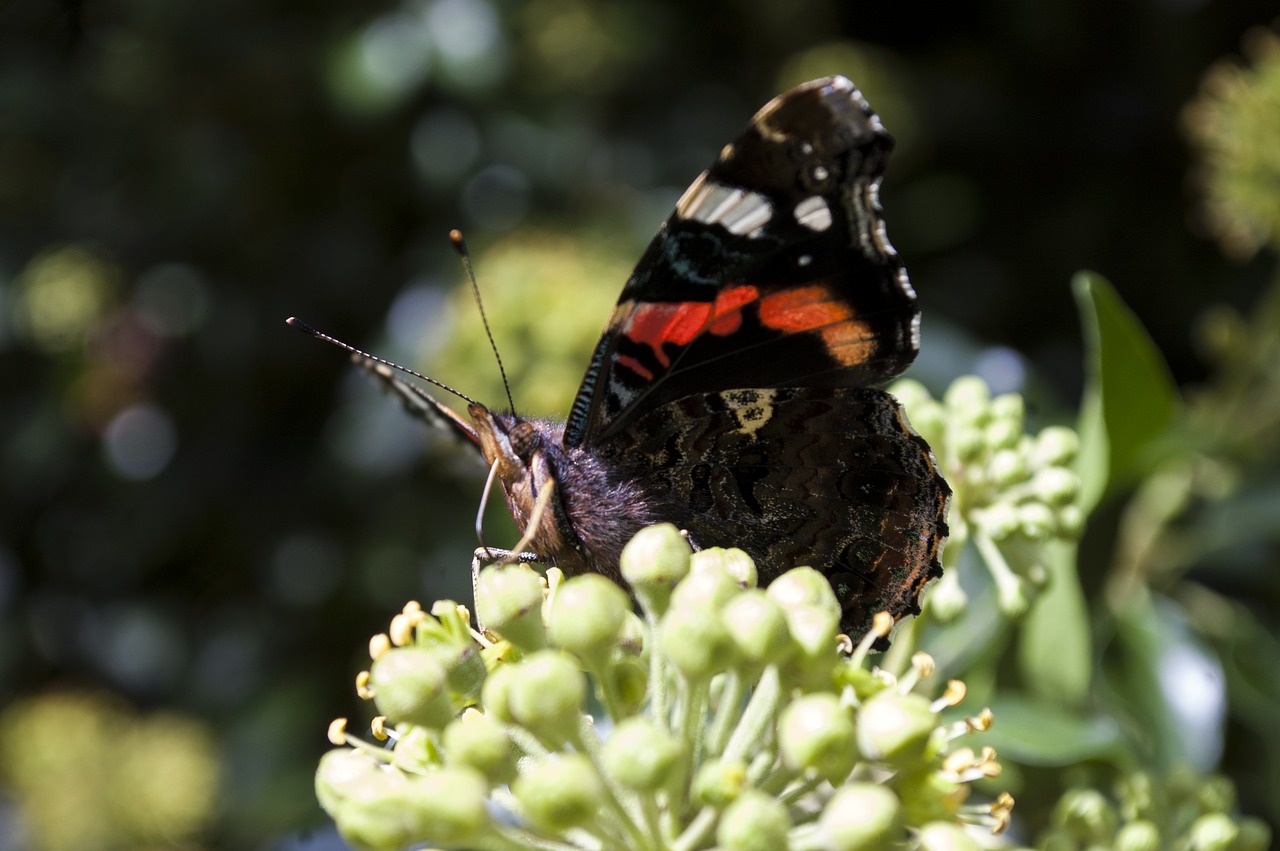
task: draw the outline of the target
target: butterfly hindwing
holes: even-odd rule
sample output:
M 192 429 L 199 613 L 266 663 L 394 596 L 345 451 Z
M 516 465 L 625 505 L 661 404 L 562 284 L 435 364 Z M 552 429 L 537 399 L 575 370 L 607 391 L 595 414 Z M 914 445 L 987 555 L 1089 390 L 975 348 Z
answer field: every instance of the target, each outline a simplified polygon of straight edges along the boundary
M 854 636 L 865 632 L 874 613 L 886 608 L 896 616 L 916 612 L 920 587 L 941 573 L 937 555 L 947 532 L 943 517 L 950 492 L 935 468 L 928 446 L 906 423 L 896 401 L 875 388 L 782 388 L 737 390 L 692 395 L 642 414 L 608 449 L 606 456 L 637 480 L 650 482 L 656 498 L 683 507 L 681 521 L 696 543 L 741 547 L 757 560 L 763 586 L 785 567 L 808 564 L 822 571 L 835 587 L 844 611 L 842 626 Z

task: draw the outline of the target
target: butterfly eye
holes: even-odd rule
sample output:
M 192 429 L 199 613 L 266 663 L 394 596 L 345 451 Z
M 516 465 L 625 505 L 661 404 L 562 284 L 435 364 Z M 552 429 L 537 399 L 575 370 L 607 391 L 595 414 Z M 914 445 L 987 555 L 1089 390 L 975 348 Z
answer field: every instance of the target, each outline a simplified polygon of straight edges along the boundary
M 510 430 L 508 434 L 509 443 L 514 453 L 523 461 L 527 462 L 532 454 L 539 446 L 540 438 L 534 424 L 528 421 L 522 421 L 515 424 Z

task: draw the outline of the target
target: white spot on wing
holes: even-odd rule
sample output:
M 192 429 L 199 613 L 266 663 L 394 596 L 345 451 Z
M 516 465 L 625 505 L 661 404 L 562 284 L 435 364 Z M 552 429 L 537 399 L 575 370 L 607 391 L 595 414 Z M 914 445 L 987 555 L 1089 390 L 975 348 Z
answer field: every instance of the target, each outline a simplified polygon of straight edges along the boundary
M 766 196 L 737 187 L 731 187 L 709 179 L 705 173 L 694 182 L 677 203 L 676 214 L 681 218 L 711 224 L 720 224 L 732 234 L 753 236 L 772 219 L 773 211 L 772 205 Z
M 824 199 L 819 196 L 810 196 L 795 206 L 794 213 L 796 220 L 802 225 L 812 230 L 820 232 L 827 230 L 832 224 L 833 220 L 831 212 Z

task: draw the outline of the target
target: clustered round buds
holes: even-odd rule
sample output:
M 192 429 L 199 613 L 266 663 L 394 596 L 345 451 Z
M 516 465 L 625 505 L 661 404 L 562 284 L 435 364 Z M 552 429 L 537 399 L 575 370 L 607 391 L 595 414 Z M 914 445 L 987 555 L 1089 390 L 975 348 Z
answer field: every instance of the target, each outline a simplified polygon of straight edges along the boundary
M 944 572 L 924 602 L 929 611 L 945 622 L 959 615 L 968 603 L 955 569 L 968 542 L 972 541 L 993 577 L 1000 611 L 1011 618 L 1022 615 L 1048 578 L 1043 559 L 1047 541 L 1077 538 L 1083 527 L 1083 512 L 1077 503 L 1081 483 L 1074 468 L 1080 438 L 1069 427 L 1049 426 L 1036 435 L 1024 434 L 1024 404 L 1021 395 L 1012 393 L 993 396 L 983 380 L 970 376 L 957 379 L 937 401 L 917 381 L 901 380 L 890 388 L 905 408 L 912 424 L 933 448 L 939 467 L 954 491 L 949 516 L 950 538 L 943 554 Z
M 674 526 L 644 529 L 624 550 L 620 568 L 641 606 L 638 618 L 623 590 L 596 574 L 564 579 L 553 568 L 545 582 L 527 566 L 490 567 L 481 573 L 476 604 L 487 633 L 471 632 L 465 608 L 438 602 L 429 615 L 411 603 L 370 646 L 376 657 L 357 687 L 378 709 L 371 742 L 352 737 L 340 721 L 329 732 L 337 747 L 322 759 L 316 778 L 318 799 L 351 845 L 388 850 L 418 843 L 479 849 L 551 848 L 718 849 L 736 851 L 977 848 L 968 831 L 1006 827 L 1013 800 L 1004 794 L 984 805 L 967 804 L 971 782 L 1000 773 L 993 752 L 957 746 L 957 740 L 989 726 L 990 712 L 967 718 L 953 713 L 965 690 L 953 681 L 935 698 L 921 693 L 934 665 L 921 653 L 901 678 L 867 665 L 868 650 L 894 625 L 885 613 L 856 647 L 838 634 L 839 606 L 826 578 L 809 568 L 795 569 L 759 590 L 752 560 L 737 549 L 692 552 Z
M 1234 784 L 1223 776 L 1198 777 L 1185 768 L 1161 779 L 1146 773 L 1129 774 L 1117 783 L 1114 798 L 1086 786 L 1065 791 L 1053 809 L 1050 826 L 1037 838 L 1036 847 L 1061 851 L 1091 848 L 1112 848 L 1118 851 L 1158 851 L 1163 848 L 1177 848 L 1192 851 L 1263 851 L 1270 846 L 1271 828 L 1261 818 L 1232 816 L 1236 801 Z

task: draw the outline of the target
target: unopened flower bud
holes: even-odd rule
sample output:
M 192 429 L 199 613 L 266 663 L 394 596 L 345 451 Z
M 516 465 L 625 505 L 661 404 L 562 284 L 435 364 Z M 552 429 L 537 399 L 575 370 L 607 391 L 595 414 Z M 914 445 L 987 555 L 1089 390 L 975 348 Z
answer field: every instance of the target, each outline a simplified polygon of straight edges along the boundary
M 746 662 L 753 665 L 775 664 L 781 662 L 792 650 L 791 637 L 785 615 L 778 603 L 760 589 L 749 589 L 739 594 L 727 603 L 722 614 L 723 623 L 741 658 Z
M 872 851 L 892 847 L 903 838 L 904 832 L 901 823 L 901 807 L 894 793 L 885 786 L 871 783 L 853 783 L 840 788 L 824 807 L 819 822 L 826 842 L 825 846 L 833 851 Z
M 701 682 L 726 669 L 734 658 L 734 647 L 718 612 L 710 609 L 693 609 L 673 606 L 662 620 L 658 635 L 659 647 L 668 660 L 690 681 Z
M 664 523 L 642 529 L 624 546 L 620 560 L 620 569 L 623 577 L 631 587 L 643 607 L 657 616 L 666 611 L 672 588 L 689 573 L 691 550 L 688 542 L 673 524 Z
M 738 761 L 732 760 L 711 759 L 704 762 L 695 775 L 692 787 L 694 800 L 699 804 L 719 809 L 736 799 L 746 787 L 746 765 Z
M 905 695 L 889 688 L 866 701 L 858 711 L 856 721 L 858 747 L 864 757 L 872 760 L 888 762 L 898 767 L 912 767 L 923 758 L 932 733 L 938 722 L 929 700 L 922 695 L 911 693 Z
M 542 607 L 545 595 L 542 580 L 534 570 L 523 564 L 489 566 L 480 571 L 475 592 L 477 618 L 484 626 L 523 650 L 532 651 L 545 646 L 542 617 Z
M 604 793 L 599 776 L 586 756 L 579 754 L 564 754 L 542 761 L 517 778 L 512 785 L 512 792 L 524 809 L 524 813 L 534 827 L 553 834 L 583 825 L 595 817 L 603 802 Z
M 515 775 L 515 755 L 509 738 L 500 725 L 484 714 L 470 710 L 446 726 L 443 735 L 443 744 L 445 755 L 451 765 L 464 765 L 475 769 L 495 784 L 511 782 Z M 403 745 L 403 741 L 396 746 L 397 754 Z
M 632 789 L 652 791 L 665 785 L 679 764 L 682 749 L 680 741 L 664 727 L 642 718 L 630 718 L 619 724 L 604 745 L 602 759 L 606 771 L 619 782 Z
M 556 591 L 547 625 L 547 635 L 552 644 L 574 654 L 593 669 L 600 669 L 614 652 L 630 603 L 626 592 L 615 583 L 598 573 L 588 573 L 566 580 Z
M 572 660 L 561 652 L 553 650 L 542 650 L 530 655 L 521 663 L 513 666 L 507 696 L 507 706 L 513 720 L 525 727 L 545 741 L 559 743 L 575 735 L 581 720 L 582 706 L 586 693 L 586 678 Z
M 814 773 L 836 785 L 847 777 L 858 757 L 852 710 L 842 705 L 836 695 L 829 693 L 813 693 L 793 699 L 782 712 L 778 725 L 779 749 L 784 762 L 791 770 Z
M 401 647 L 388 650 L 374 662 L 370 670 L 370 681 L 377 710 L 395 723 L 410 723 L 438 729 L 443 727 L 457 714 L 448 692 L 447 674 L 438 655 L 429 650 L 412 647 Z
M 1073 464 L 1079 449 L 1079 438 L 1074 430 L 1061 426 L 1052 426 L 1043 429 L 1035 439 L 1032 455 L 1034 465 L 1038 467 L 1047 467 L 1054 466 L 1065 467 Z
M 981 846 L 960 824 L 943 821 L 934 821 L 921 827 L 917 836 L 920 851 L 981 851 Z
M 1116 851 L 1159 851 L 1161 844 L 1160 832 L 1155 824 L 1147 820 L 1138 820 L 1123 825 L 1117 833 L 1113 846 Z
M 1192 824 L 1187 834 L 1188 848 L 1192 851 L 1227 851 L 1232 847 L 1238 836 L 1238 827 L 1230 817 L 1224 813 L 1208 813 L 1197 818 Z
M 966 425 L 979 426 L 984 425 L 991 415 L 990 401 L 990 390 L 986 382 L 975 376 L 963 376 L 954 380 L 944 393 L 943 402 L 956 421 Z
M 725 809 L 717 827 L 716 837 L 719 847 L 725 851 L 774 851 L 787 847 L 787 833 L 792 824 L 785 805 L 775 797 L 755 790 L 747 790 Z

